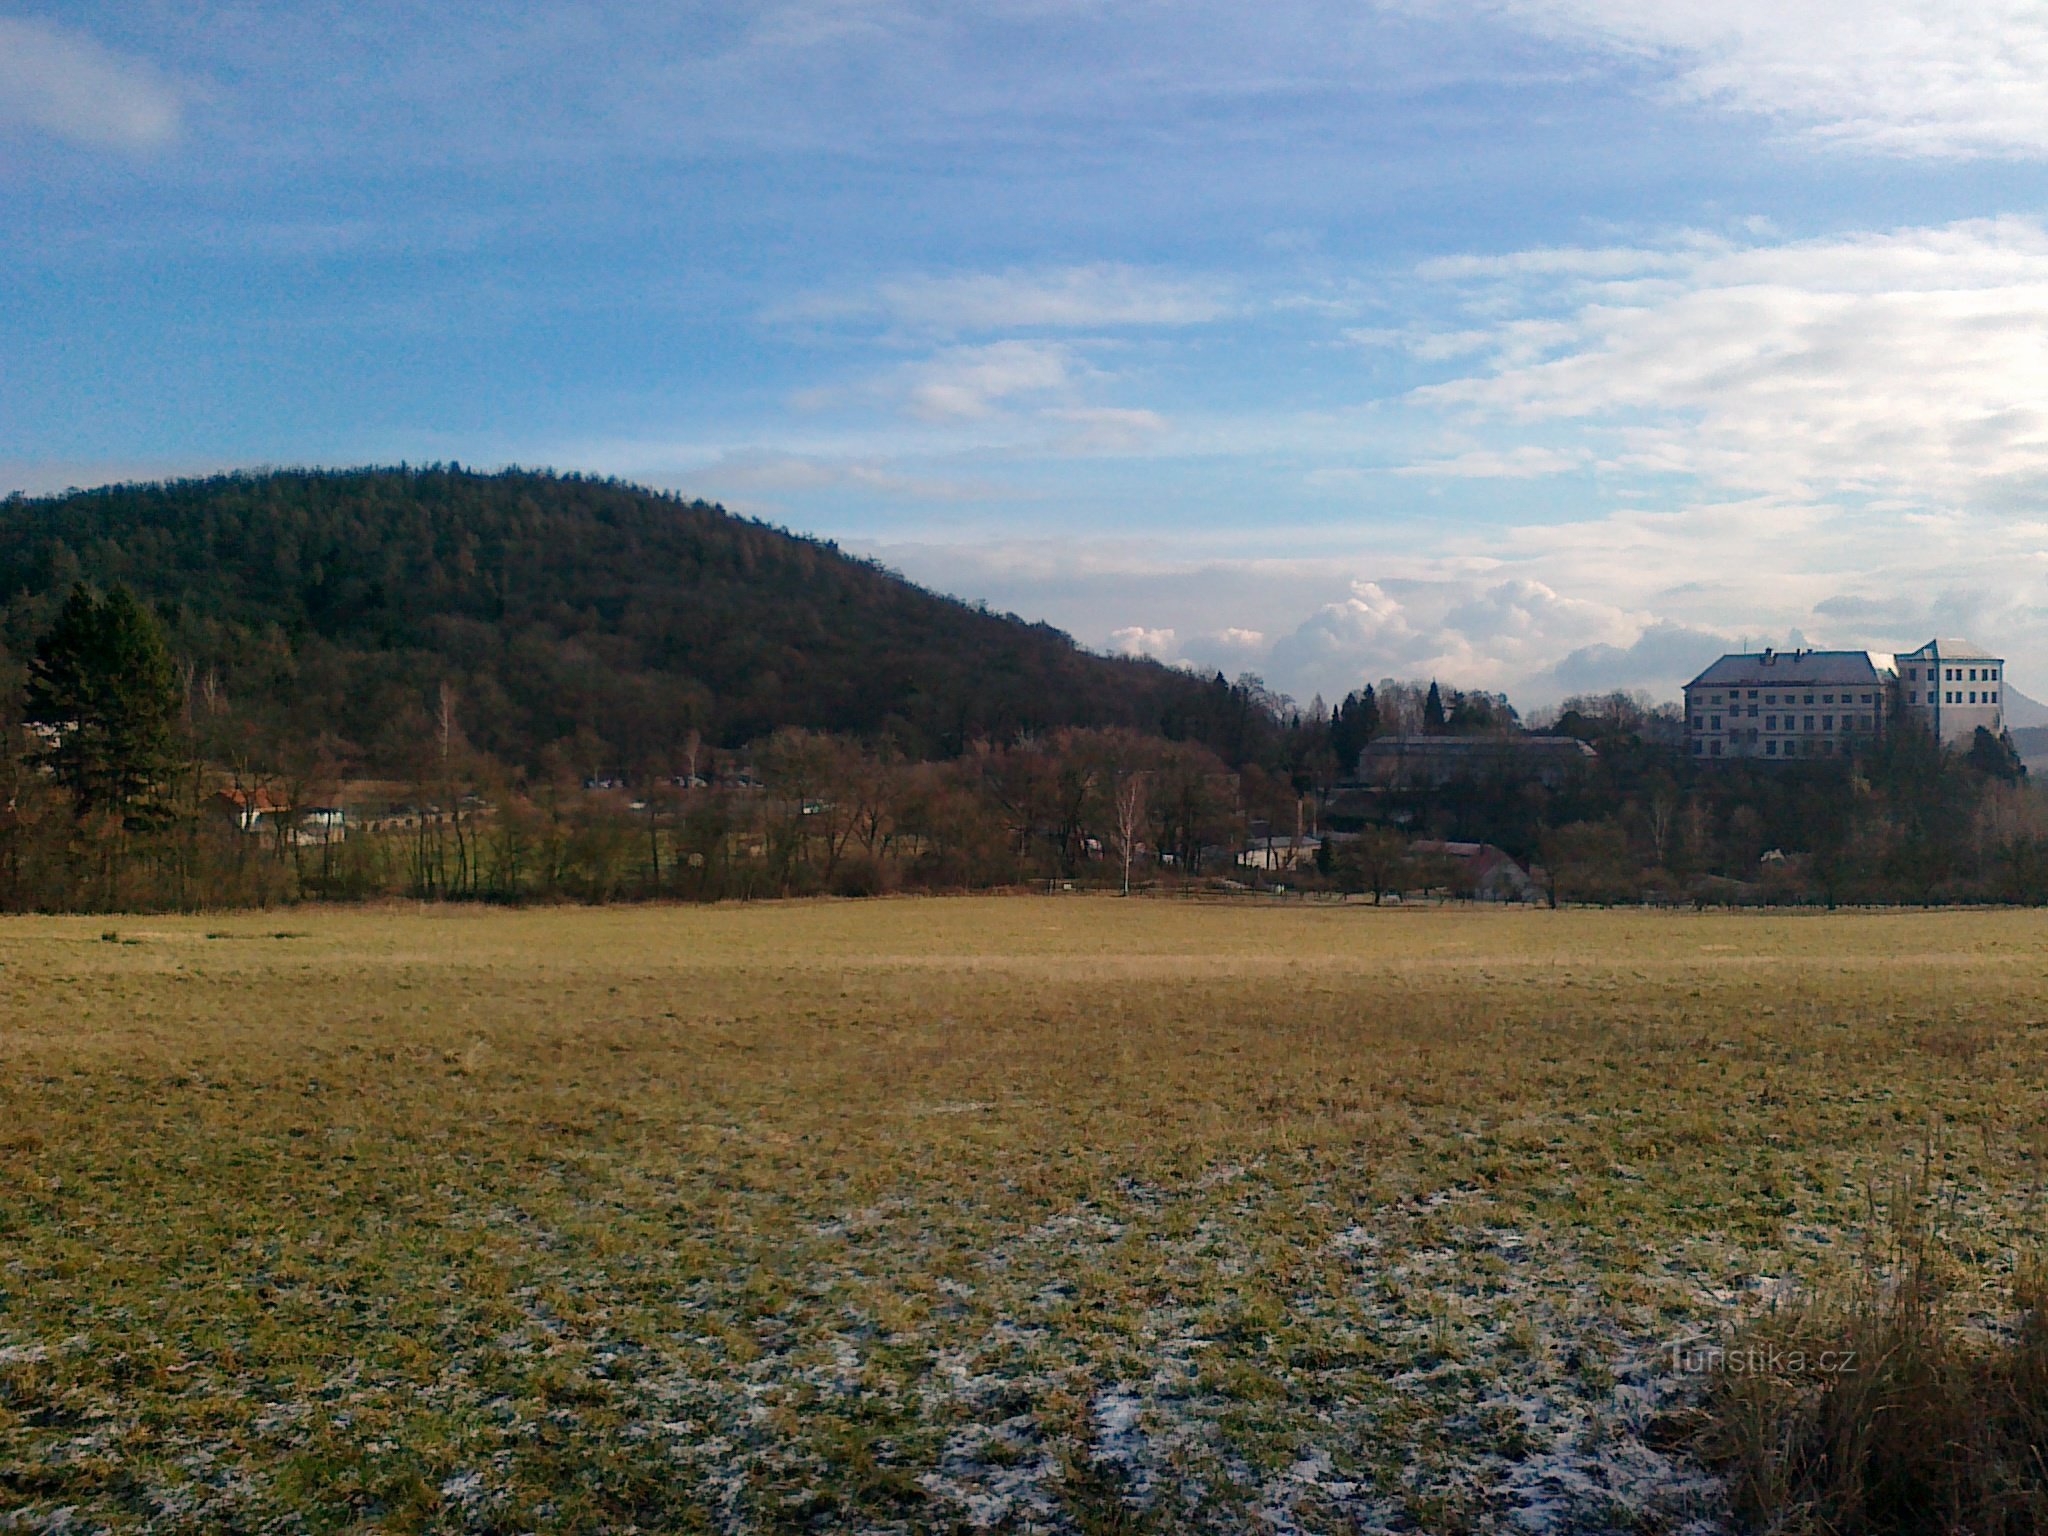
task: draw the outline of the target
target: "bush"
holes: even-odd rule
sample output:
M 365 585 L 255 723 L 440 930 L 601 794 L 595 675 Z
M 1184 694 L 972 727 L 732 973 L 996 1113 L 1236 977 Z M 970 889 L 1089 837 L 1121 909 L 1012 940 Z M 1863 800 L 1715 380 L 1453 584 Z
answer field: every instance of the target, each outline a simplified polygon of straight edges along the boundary
M 830 888 L 834 895 L 844 897 L 866 897 L 884 894 L 890 887 L 888 872 L 880 862 L 867 856 L 853 856 L 841 861 L 834 872 Z

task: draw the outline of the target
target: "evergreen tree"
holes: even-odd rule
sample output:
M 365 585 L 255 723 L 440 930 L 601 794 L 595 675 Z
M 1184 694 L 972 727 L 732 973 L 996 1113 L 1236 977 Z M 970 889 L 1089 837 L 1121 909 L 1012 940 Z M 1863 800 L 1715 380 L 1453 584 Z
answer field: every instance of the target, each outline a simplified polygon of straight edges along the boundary
M 100 599 L 81 583 L 73 587 L 51 630 L 43 638 L 30 669 L 24 718 L 38 732 L 39 744 L 32 756 L 71 794 L 78 816 L 114 811 L 131 823 L 146 819 L 149 799 L 173 766 L 173 729 L 181 699 L 175 668 L 156 618 L 120 585 Z
M 1433 679 L 1428 689 L 1423 708 L 1422 728 L 1425 732 L 1438 733 L 1445 729 L 1446 719 L 1442 696 L 1437 682 Z
M 1331 747 L 1337 761 L 1339 774 L 1348 776 L 1355 771 L 1360 753 L 1379 732 L 1379 715 L 1377 697 L 1373 688 L 1369 685 L 1362 690 L 1353 692 L 1342 701 L 1332 715 L 1330 725 Z

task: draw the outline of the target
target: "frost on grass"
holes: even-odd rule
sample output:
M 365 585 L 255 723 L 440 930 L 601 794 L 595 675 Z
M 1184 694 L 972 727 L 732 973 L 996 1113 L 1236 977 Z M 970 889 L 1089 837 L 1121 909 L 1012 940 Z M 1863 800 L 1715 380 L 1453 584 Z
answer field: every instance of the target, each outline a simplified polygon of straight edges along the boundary
M 1926 922 L 1434 914 L 1425 920 L 1022 902 L 643 913 L 449 914 L 425 929 L 371 914 L 336 917 L 284 957 L 218 945 L 167 970 L 146 946 L 89 946 L 93 975 L 35 919 L 0 933 L 4 1076 L 0 1153 L 0 1528 L 25 1531 L 648 1530 L 1487 1532 L 1706 1535 L 1724 1522 L 1719 1494 L 1676 1434 L 1698 1382 L 1670 1374 L 1674 1343 L 1712 1338 L 1854 1250 L 1879 1179 L 1937 1113 L 1965 1126 L 1944 1164 L 1989 1289 L 2039 1222 L 2048 1053 L 2048 1019 L 2048 929 L 2026 914 Z M 1990 1043 L 1968 1059 L 1923 1049 L 1897 1019 L 1952 1015 L 1955 957 L 1970 956 Z

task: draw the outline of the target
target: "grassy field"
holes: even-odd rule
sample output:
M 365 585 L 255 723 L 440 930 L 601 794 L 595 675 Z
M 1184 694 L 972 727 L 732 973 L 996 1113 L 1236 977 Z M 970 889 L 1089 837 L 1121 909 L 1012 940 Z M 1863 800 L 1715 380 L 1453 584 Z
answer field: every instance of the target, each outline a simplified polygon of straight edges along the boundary
M 5 919 L 0 950 L 0 1528 L 38 1530 L 1716 1530 L 1720 1497 L 1676 1445 L 1695 1380 L 1673 1354 L 1849 1260 L 1888 1182 L 1931 1155 L 1948 1236 L 1990 1316 L 2039 1233 L 2048 1156 L 2048 917 L 2004 911 L 1777 916 L 1205 906 L 1069 897 L 582 911 L 300 911 L 200 919 Z

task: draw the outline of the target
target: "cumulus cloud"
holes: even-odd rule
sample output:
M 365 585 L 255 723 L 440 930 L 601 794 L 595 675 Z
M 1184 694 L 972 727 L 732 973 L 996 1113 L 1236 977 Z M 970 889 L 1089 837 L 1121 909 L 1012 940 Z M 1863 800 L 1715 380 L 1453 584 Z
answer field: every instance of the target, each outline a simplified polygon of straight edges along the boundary
M 30 19 L 0 17 L 0 126 L 27 127 L 88 148 L 139 151 L 154 149 L 174 139 L 180 130 L 184 105 L 180 92 L 147 63 L 112 51 L 78 32 Z
M 1109 649 L 1116 654 L 1149 657 L 1156 660 L 1172 661 L 1177 657 L 1176 632 L 1172 627 L 1148 628 L 1137 624 L 1112 631 L 1109 637 Z
M 1357 581 L 1346 598 L 1321 605 L 1288 634 L 1277 639 L 1269 655 L 1273 674 L 1295 686 L 1340 695 L 1364 680 L 1375 666 L 1395 672 L 1426 664 L 1438 652 L 1438 635 L 1413 621 L 1403 602 L 1374 581 Z
M 1415 391 L 1416 402 L 1521 424 L 1574 422 L 1596 433 L 1611 467 L 1688 475 L 1734 488 L 1787 495 L 1884 495 L 1929 505 L 1999 490 L 2024 492 L 2048 481 L 2048 356 L 2038 339 L 2048 327 L 2048 233 L 2032 219 L 2008 218 L 1772 245 L 1693 250 L 1657 277 L 1573 283 L 1568 290 L 1521 297 L 1533 307 L 1563 305 L 1559 314 L 1518 316 L 1495 327 L 1496 341 L 1481 370 Z M 1477 460 L 1478 466 L 1544 463 L 1544 450 L 1524 448 Z M 1500 298 L 1482 284 L 1467 293 L 1476 304 Z
M 1819 139 L 1887 153 L 1935 157 L 1988 155 L 2037 157 L 2048 150 L 2048 13 L 2034 0 L 1746 0 L 1497 0 L 1496 9 L 1542 35 L 1583 42 L 1667 69 L 1675 92 L 1691 99 L 1764 114 L 1792 123 Z
M 1669 621 L 1652 621 L 1628 644 L 1596 643 L 1571 650 L 1551 668 L 1529 680 L 1533 691 L 1561 695 L 1641 689 L 1671 698 L 1713 658 L 1737 645 L 1737 639 L 1718 630 L 1699 628 Z

